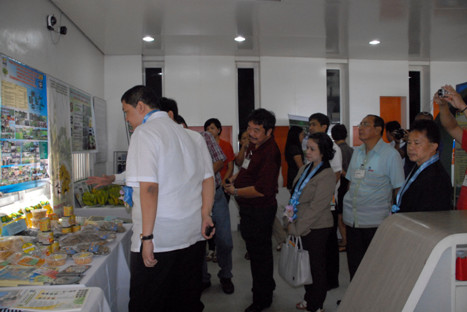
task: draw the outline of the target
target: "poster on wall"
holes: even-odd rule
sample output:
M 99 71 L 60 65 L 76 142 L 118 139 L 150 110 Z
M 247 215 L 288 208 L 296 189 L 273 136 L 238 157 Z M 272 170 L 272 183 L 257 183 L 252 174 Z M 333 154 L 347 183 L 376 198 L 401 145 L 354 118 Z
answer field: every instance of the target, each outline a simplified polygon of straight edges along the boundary
M 70 88 L 70 118 L 72 141 L 72 152 L 97 152 L 94 109 L 91 96 L 83 92 L 76 89 Z
M 19 191 L 44 185 L 49 180 L 48 169 L 48 135 L 46 78 L 45 74 L 12 59 L 4 55 L 0 55 L 2 64 L 0 84 L 1 94 L 0 98 L 1 118 L 0 151 L 1 164 L 0 181 L 0 192 L 6 193 Z
M 52 192 L 52 202 L 54 207 L 54 211 L 58 211 L 64 206 L 72 206 L 74 202 L 72 182 L 71 176 L 72 170 L 71 132 L 70 122 L 69 97 L 69 86 L 62 82 L 51 77 L 48 77 L 48 98 L 50 122 L 49 134 L 51 154 L 50 160 Z

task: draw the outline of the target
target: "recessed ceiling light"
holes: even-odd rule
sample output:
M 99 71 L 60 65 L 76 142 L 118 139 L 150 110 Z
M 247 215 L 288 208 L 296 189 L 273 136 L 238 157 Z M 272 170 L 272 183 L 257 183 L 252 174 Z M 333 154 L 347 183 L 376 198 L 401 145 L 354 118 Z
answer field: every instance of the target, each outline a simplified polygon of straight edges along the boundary
M 380 41 L 376 39 L 373 40 L 368 43 L 371 45 L 376 45 L 380 44 Z
M 146 42 L 153 42 L 155 40 L 154 37 L 150 36 L 147 36 L 143 37 L 143 40 Z
M 246 40 L 245 39 L 243 36 L 236 36 L 234 40 L 238 42 L 242 42 Z

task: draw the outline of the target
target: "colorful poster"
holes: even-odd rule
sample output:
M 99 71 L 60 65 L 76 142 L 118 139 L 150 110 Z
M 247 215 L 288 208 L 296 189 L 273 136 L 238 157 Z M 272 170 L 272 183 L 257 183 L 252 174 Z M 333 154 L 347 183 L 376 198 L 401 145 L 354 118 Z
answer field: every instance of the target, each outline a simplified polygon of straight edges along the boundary
M 72 206 L 74 202 L 73 197 L 72 178 L 71 180 L 72 168 L 71 135 L 69 101 L 69 86 L 64 83 L 49 76 L 48 83 L 48 94 L 50 125 L 50 145 L 51 151 L 50 166 L 52 170 L 51 181 L 53 193 L 52 194 L 52 199 L 54 211 L 59 211 L 64 206 Z
M 2 68 L 0 83 L 1 97 L 0 95 L 1 121 L 0 148 L 1 167 L 0 180 L 0 192 L 8 193 L 40 186 L 48 182 L 48 135 L 46 78 L 45 74 L 1 54 Z
M 71 114 L 70 118 L 72 139 L 72 152 L 85 152 L 92 151 L 97 152 L 96 143 L 94 108 L 91 100 L 91 96 L 76 89 L 70 88 L 70 112 Z

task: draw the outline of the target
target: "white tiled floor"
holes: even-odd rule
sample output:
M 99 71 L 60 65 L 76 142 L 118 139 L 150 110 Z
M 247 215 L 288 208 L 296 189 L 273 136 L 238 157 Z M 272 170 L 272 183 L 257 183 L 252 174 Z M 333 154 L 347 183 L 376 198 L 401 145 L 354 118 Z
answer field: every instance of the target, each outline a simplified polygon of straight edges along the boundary
M 251 282 L 251 277 L 249 261 L 244 259 L 244 255 L 246 251 L 244 242 L 239 232 L 232 232 L 234 245 L 233 255 L 233 282 L 235 286 L 235 292 L 230 295 L 224 294 L 217 277 L 218 267 L 217 263 L 208 262 L 208 269 L 211 274 L 211 280 L 212 286 L 204 291 L 201 299 L 205 306 L 204 312 L 242 312 L 252 303 Z M 286 284 L 278 274 L 277 265 L 279 258 L 279 252 L 274 251 L 275 270 L 274 275 L 276 286 L 272 306 L 264 311 L 267 312 L 272 312 L 299 311 L 295 308 L 295 304 L 303 299 L 304 291 L 303 287 L 293 288 Z M 349 283 L 349 277 L 346 259 L 346 253 L 340 253 L 340 276 L 339 274 L 340 287 L 332 290 L 328 292 L 324 306 L 325 312 L 332 312 L 337 311 L 336 301 L 342 298 Z M 273 240 L 273 246 L 276 241 Z

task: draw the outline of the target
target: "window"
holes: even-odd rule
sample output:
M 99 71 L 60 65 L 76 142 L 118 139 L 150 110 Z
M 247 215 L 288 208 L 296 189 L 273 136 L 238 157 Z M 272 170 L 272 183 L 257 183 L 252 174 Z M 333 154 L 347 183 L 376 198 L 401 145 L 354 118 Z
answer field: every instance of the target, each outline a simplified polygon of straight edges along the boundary
M 327 115 L 332 123 L 341 123 L 341 100 L 340 89 L 341 91 L 340 84 L 340 69 L 327 69 Z
M 86 178 L 93 175 L 92 161 L 91 161 L 94 154 L 88 153 L 75 153 L 72 155 L 73 167 L 73 182 L 75 182 Z
M 239 133 L 245 131 L 247 127 L 247 118 L 250 113 L 255 109 L 259 107 L 258 68 L 258 64 L 254 62 L 237 62 L 237 75 L 238 79 L 237 83 L 238 89 L 238 121 Z

